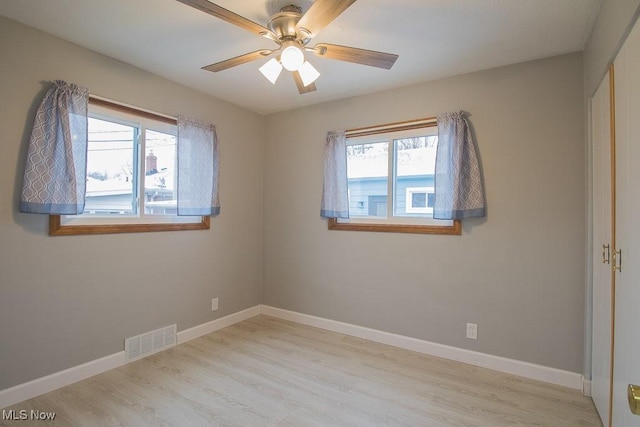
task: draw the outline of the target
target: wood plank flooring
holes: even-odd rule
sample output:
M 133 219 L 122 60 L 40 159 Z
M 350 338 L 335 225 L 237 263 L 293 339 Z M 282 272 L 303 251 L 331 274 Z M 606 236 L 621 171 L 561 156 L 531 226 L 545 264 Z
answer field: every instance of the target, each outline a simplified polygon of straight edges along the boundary
M 591 399 L 574 390 L 496 372 L 265 316 L 259 316 L 113 370 L 16 405 L 6 409 L 48 411 L 57 413 L 54 421 L 0 421 L 1 426 L 53 425 L 58 426 L 432 426 L 552 426 L 601 426 Z

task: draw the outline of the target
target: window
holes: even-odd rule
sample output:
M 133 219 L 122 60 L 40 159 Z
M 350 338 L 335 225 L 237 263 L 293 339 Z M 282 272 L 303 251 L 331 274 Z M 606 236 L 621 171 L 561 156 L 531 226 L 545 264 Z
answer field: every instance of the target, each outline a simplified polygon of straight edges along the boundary
M 412 213 L 433 214 L 435 199 L 434 187 L 406 187 L 406 193 L 405 204 L 407 213 Z
M 51 234 L 83 234 L 175 230 L 209 228 L 209 217 L 195 216 L 177 216 L 177 126 L 175 120 L 98 100 L 92 100 L 89 106 L 86 193 L 84 214 L 78 215 L 51 216 Z
M 386 125 L 376 128 L 361 129 L 347 132 L 347 168 L 349 203 L 349 219 L 330 220 L 330 228 L 334 229 L 442 234 L 461 234 L 460 221 L 433 220 L 435 165 L 438 137 L 437 127 L 434 120 L 425 121 Z

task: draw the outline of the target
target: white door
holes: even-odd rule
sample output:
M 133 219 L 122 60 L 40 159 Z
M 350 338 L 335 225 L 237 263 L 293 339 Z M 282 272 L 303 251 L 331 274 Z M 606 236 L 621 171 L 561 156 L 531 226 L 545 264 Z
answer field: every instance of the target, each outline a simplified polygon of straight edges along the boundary
M 640 426 L 640 416 L 631 414 L 627 397 L 628 384 L 640 385 L 640 26 L 636 24 L 615 62 L 615 72 L 616 186 L 616 247 L 621 253 L 614 262 L 622 269 L 616 273 L 615 286 L 615 315 L 613 407 L 613 426 Z
M 608 427 L 611 390 L 611 381 L 612 283 L 611 262 L 612 208 L 611 202 L 612 185 L 611 145 L 610 88 L 609 75 L 608 73 L 590 103 L 591 109 L 592 169 L 593 182 L 592 191 L 592 218 L 593 222 L 592 273 L 593 282 L 592 303 L 592 398 L 604 425 Z

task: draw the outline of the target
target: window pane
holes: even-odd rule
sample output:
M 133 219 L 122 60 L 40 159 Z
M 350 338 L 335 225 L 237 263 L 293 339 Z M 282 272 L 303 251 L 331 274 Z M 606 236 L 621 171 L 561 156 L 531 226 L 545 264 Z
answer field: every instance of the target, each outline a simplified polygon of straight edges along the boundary
M 425 192 L 413 192 L 412 195 L 411 205 L 415 208 L 425 208 L 427 205 L 427 193 Z
M 388 159 L 389 143 L 381 142 L 352 145 L 347 146 L 347 162 L 349 197 L 349 215 L 353 217 L 357 216 L 364 217 L 387 217 L 388 169 Z
M 394 202 L 394 216 L 433 217 L 433 193 L 435 162 L 437 143 L 437 136 L 424 136 L 414 138 L 398 139 L 394 140 L 395 157 Z
M 169 134 L 151 130 L 146 130 L 146 139 L 145 174 L 144 192 L 145 214 L 152 215 L 177 215 L 176 196 L 176 136 Z
M 136 214 L 136 205 L 135 201 L 136 189 L 136 163 L 134 145 L 138 130 L 134 127 L 113 122 L 89 117 L 88 122 L 87 182 L 86 190 L 85 215 L 129 215 Z

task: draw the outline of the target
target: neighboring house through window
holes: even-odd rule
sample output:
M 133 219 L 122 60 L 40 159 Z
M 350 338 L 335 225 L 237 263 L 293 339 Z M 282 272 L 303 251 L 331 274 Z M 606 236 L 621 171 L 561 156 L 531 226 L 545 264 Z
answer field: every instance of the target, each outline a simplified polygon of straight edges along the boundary
M 90 111 L 88 121 L 87 180 L 84 217 L 135 217 L 145 215 L 176 215 L 176 126 L 139 118 L 126 118 L 121 114 L 92 107 Z

